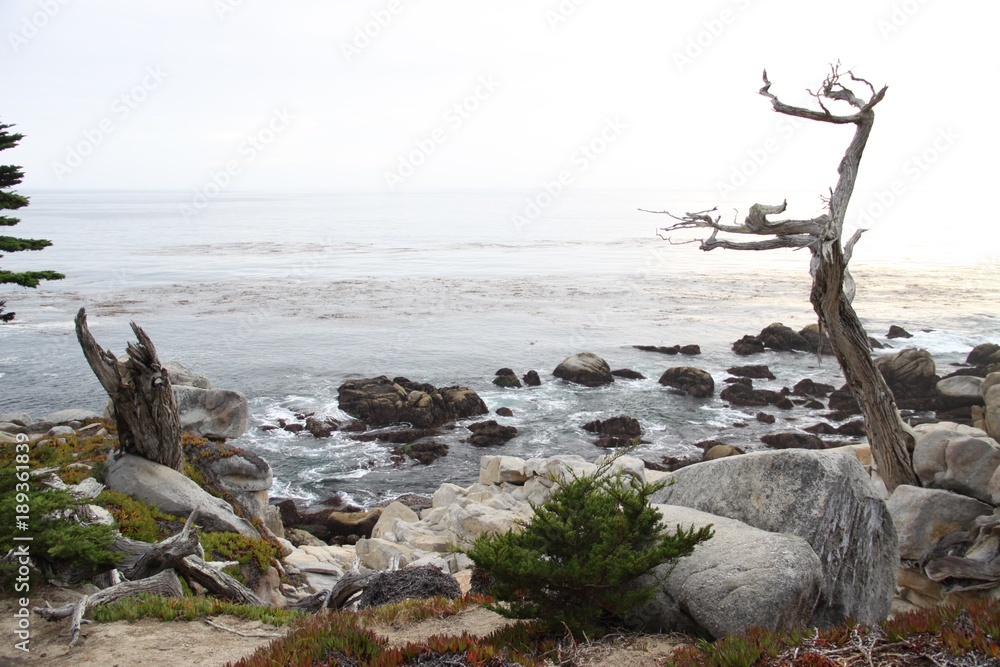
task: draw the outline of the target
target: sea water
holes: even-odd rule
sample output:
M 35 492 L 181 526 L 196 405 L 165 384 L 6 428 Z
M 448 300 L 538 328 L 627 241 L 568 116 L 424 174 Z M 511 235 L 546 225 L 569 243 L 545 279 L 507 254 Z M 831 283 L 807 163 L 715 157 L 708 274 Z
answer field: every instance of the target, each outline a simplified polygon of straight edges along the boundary
M 150 334 L 163 360 L 175 360 L 209 376 L 216 387 L 242 391 L 251 403 L 251 426 L 234 444 L 261 454 L 275 469 L 275 494 L 315 501 L 339 493 L 363 505 L 406 492 L 429 493 L 444 481 L 467 485 L 477 478 L 479 456 L 492 452 L 525 457 L 575 453 L 591 459 L 602 453 L 580 427 L 589 420 L 627 414 L 639 419 L 646 433 L 637 454 L 649 460 L 700 453 L 695 443 L 712 437 L 753 449 L 764 431 L 800 429 L 820 419 L 804 409 L 781 413 L 773 427 L 759 424 L 751 411 L 669 393 L 656 380 L 670 366 L 691 365 L 708 370 L 720 386 L 730 365 L 768 363 L 778 380 L 754 384 L 776 390 L 808 377 L 840 386 L 842 379 L 834 359 L 771 351 L 748 359 L 734 356 L 731 342 L 776 320 L 798 329 L 815 321 L 810 304 L 807 252 L 700 252 L 696 245 L 674 245 L 655 234 L 670 219 L 637 210 L 672 207 L 676 192 L 567 192 L 545 208 L 531 209 L 523 192 L 327 193 L 224 193 L 196 206 L 186 192 L 37 192 L 21 216 L 19 235 L 53 240 L 51 249 L 3 258 L 5 270 L 54 269 L 68 276 L 30 291 L 5 286 L 0 296 L 18 318 L 0 329 L 0 412 L 27 411 L 36 418 L 67 406 L 102 410 L 107 398 L 80 353 L 71 320 L 83 306 L 99 344 L 123 354 L 133 320 Z M 484 451 L 461 441 L 470 434 L 460 426 L 437 439 L 450 446 L 449 455 L 429 465 L 394 465 L 390 445 L 358 442 L 339 432 L 329 439 L 259 428 L 307 411 L 347 420 L 337 405 L 337 389 L 346 379 L 384 375 L 443 385 L 460 384 L 478 391 L 490 409 L 510 407 L 514 417 L 489 417 L 518 428 L 519 436 L 502 447 Z M 870 251 L 851 266 L 860 288 L 854 305 L 873 336 L 882 337 L 891 323 L 905 326 L 915 338 L 891 344 L 923 346 L 933 353 L 944 376 L 977 343 L 1000 340 L 1000 272 L 996 265 L 885 261 Z M 632 368 L 648 378 L 590 390 L 556 381 L 550 372 L 564 358 L 581 350 L 600 354 L 614 368 Z M 500 367 L 540 372 L 542 387 L 502 390 L 490 382 Z M 637 344 L 665 345 L 700 344 L 700 357 L 672 357 L 635 350 Z M 684 202 L 709 202 L 711 195 L 685 194 Z

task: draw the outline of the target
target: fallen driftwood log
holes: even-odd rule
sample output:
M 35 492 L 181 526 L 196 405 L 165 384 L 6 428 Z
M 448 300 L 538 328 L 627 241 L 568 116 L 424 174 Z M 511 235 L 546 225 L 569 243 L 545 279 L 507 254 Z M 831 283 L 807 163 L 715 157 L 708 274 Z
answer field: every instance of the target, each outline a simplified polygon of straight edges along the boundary
M 136 581 L 126 581 L 111 587 L 83 597 L 75 603 L 55 608 L 50 606 L 33 608 L 34 612 L 49 622 L 72 616 L 70 648 L 78 641 L 84 615 L 88 609 L 137 596 L 144 593 L 179 598 L 184 595 L 180 580 L 174 570 L 166 569 L 153 576 Z

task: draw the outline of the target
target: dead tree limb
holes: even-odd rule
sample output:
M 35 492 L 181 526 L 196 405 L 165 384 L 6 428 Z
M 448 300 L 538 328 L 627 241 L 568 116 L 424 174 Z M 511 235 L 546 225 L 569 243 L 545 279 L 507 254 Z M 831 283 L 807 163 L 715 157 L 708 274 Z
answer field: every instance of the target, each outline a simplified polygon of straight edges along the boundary
M 50 606 L 33 608 L 34 613 L 49 621 L 72 617 L 70 647 L 74 646 L 78 640 L 84 616 L 89 609 L 140 595 L 144 593 L 178 598 L 183 596 L 183 590 L 179 579 L 173 570 L 164 570 L 154 576 L 137 581 L 126 581 L 88 596 L 85 596 L 75 603 L 56 608 Z
M 348 573 L 339 579 L 332 588 L 315 594 L 288 606 L 289 609 L 295 609 L 311 613 L 315 613 L 323 609 L 340 609 L 344 607 L 372 581 L 378 573 L 374 572 L 369 574 Z
M 858 230 L 845 245 L 842 240 L 845 216 L 856 182 L 861 158 L 875 120 L 874 109 L 886 94 L 887 85 L 878 90 L 869 82 L 834 65 L 818 89 L 809 93 L 817 102 L 820 110 L 787 104 L 770 91 L 771 83 L 765 70 L 760 94 L 768 98 L 777 113 L 804 119 L 835 124 L 854 124 L 855 132 L 838 167 L 839 179 L 827 202 L 827 212 L 810 219 L 771 219 L 785 212 L 787 202 L 777 205 L 754 204 L 742 224 L 722 224 L 714 209 L 677 215 L 661 210 L 678 221 L 660 231 L 668 233 L 685 229 L 710 229 L 710 236 L 699 240 L 701 249 L 767 250 L 777 248 L 808 248 L 812 256 L 810 270 L 813 281 L 810 299 L 821 326 L 829 335 L 832 347 L 852 393 L 861 408 L 873 455 L 880 474 L 890 492 L 899 484 L 920 485 L 913 470 L 909 448 L 912 441 L 899 414 L 893 395 L 872 361 L 867 334 L 852 306 L 855 286 L 846 265 L 863 230 Z M 766 240 L 738 241 L 717 237 L 722 234 L 766 236 Z M 849 113 L 834 113 L 834 103 L 846 104 L 853 110 Z
M 127 345 L 127 360 L 122 364 L 111 351 L 100 348 L 88 328 L 85 309 L 81 307 L 75 319 L 77 337 L 88 363 L 112 401 L 120 445 L 125 451 L 167 466 L 183 473 L 184 465 L 180 419 L 168 373 L 161 364 L 152 341 L 144 331 L 133 322 L 131 327 L 139 342 Z

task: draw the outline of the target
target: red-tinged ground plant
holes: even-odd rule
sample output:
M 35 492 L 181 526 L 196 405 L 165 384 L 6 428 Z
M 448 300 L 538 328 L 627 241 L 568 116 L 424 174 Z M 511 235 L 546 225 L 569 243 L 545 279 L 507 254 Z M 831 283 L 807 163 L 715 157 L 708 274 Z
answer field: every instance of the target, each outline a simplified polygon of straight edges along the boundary
M 635 586 L 635 579 L 657 567 L 691 554 L 696 545 L 712 537 L 711 528 L 669 531 L 662 521 L 662 516 L 649 500 L 664 484 L 649 484 L 612 471 L 614 456 L 592 476 L 574 476 L 563 482 L 549 500 L 534 507 L 534 516 L 519 530 L 480 536 L 466 554 L 492 579 L 488 593 L 500 602 L 491 608 L 510 618 L 538 619 L 553 629 L 569 628 L 575 635 L 592 635 L 623 624 L 631 613 L 651 599 L 654 586 Z

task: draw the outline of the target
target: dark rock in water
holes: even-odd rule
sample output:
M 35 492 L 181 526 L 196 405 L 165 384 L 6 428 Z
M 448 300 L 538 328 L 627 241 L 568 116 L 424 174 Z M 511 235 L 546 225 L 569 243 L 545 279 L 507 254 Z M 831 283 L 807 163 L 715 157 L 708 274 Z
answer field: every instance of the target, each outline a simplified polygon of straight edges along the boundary
M 857 414 L 857 412 L 841 411 L 835 410 L 822 415 L 821 416 L 829 420 L 839 422 L 850 418 Z M 900 413 L 904 418 L 908 415 Z
M 611 372 L 613 376 L 625 379 L 638 380 L 646 379 L 644 375 L 636 371 L 629 369 L 618 369 Z
M 807 342 L 810 348 L 809 351 L 814 353 L 821 349 L 821 354 L 828 355 L 833 355 L 832 344 L 827 334 L 824 333 L 821 335 L 817 324 L 812 324 L 805 327 L 797 333 Z
M 875 338 L 869 336 L 868 340 L 870 348 L 874 350 L 877 349 L 883 349 L 887 347 L 887 346 L 883 344 Z
M 393 571 L 379 572 L 365 587 L 359 599 L 358 606 L 363 609 L 413 599 L 427 599 L 437 597 L 453 599 L 461 596 L 460 586 L 453 576 L 432 565 L 425 565 L 405 568 Z
M 663 456 L 660 463 L 644 460 L 644 465 L 647 469 L 665 472 L 672 472 L 685 467 L 701 462 L 701 459 L 693 457 L 680 458 L 668 456 Z
M 522 378 L 526 386 L 533 387 L 541 385 L 541 381 L 537 371 L 533 370 L 529 370 Z
M 802 405 L 809 409 L 818 410 L 825 409 L 826 406 L 821 402 L 815 399 L 809 399 Z
M 364 442 L 370 442 L 377 441 L 395 444 L 404 444 L 411 443 L 422 438 L 437 436 L 442 434 L 441 430 L 437 428 L 403 428 L 399 429 L 391 429 L 375 431 L 368 431 L 351 437 L 353 439 Z
M 429 384 L 411 382 L 405 378 L 397 378 L 391 381 L 384 375 L 376 378 L 349 380 L 338 388 L 338 403 L 342 410 L 371 426 L 386 426 L 391 424 L 405 422 L 417 427 L 429 427 L 438 426 L 452 420 L 485 414 L 489 411 L 481 398 L 472 390 L 462 387 L 446 387 L 438 389 Z
M 679 353 L 681 349 L 681 346 L 677 345 L 669 347 L 663 346 L 637 345 L 633 348 L 643 351 L 651 352 L 670 355 L 675 355 Z
M 787 410 L 793 409 L 794 405 L 791 400 L 783 396 L 773 403 L 773 404 L 780 409 Z
M 818 450 L 825 449 L 826 446 L 823 440 L 814 435 L 794 432 L 768 434 L 761 437 L 760 440 L 773 449 L 809 449 Z
M 298 433 L 306 429 L 306 425 L 305 424 L 293 422 L 294 423 L 288 423 L 283 425 L 283 430 L 293 433 Z
M 765 347 L 761 339 L 755 336 L 745 335 L 739 340 L 733 343 L 732 350 L 735 354 L 742 356 L 748 356 L 756 354 L 765 352 Z
M 753 388 L 753 382 L 751 378 L 745 377 L 729 377 L 724 380 L 724 383 L 729 384 L 741 384 Z
M 602 435 L 595 440 L 594 444 L 603 448 L 611 448 L 618 449 L 631 447 L 635 443 L 635 439 L 626 437 L 618 436 Z
M 866 437 L 867 433 L 865 428 L 863 419 L 854 420 L 841 425 L 836 429 L 836 432 L 841 435 L 856 437 Z
M 907 338 L 912 338 L 912 335 L 903 328 L 896 325 L 891 325 L 886 336 L 887 339 Z
M 596 387 L 615 382 L 614 378 L 606 361 L 597 355 L 590 353 L 578 353 L 567 358 L 561 362 L 553 372 L 554 376 L 569 382 L 589 387 Z
M 780 323 L 772 323 L 763 329 L 757 336 L 766 348 L 782 351 L 801 351 L 810 352 L 815 350 L 803 336 L 790 328 Z
M 806 431 L 813 434 L 824 435 L 832 435 L 838 433 L 837 428 L 825 422 L 820 422 L 804 429 Z
M 341 424 L 335 419 L 329 417 L 321 419 L 311 416 L 306 419 L 305 427 L 315 438 L 326 438 L 331 436 L 333 432 L 337 431 Z
M 680 354 L 691 356 L 700 355 L 701 351 L 700 346 L 695 344 L 681 346 L 679 349 Z
M 601 435 L 616 436 L 630 438 L 636 438 L 641 436 L 643 432 L 642 428 L 638 420 L 626 415 L 620 415 L 603 421 L 597 420 L 585 424 L 582 428 L 589 432 Z
M 965 363 L 974 366 L 982 366 L 1000 362 L 1000 345 L 993 343 L 984 343 L 974 347 L 967 357 Z
M 759 422 L 767 424 L 771 424 L 775 423 L 776 419 L 773 415 L 763 412 L 758 412 L 755 419 Z
M 501 368 L 496 372 L 496 376 L 493 380 L 493 384 L 505 388 L 521 388 L 522 384 L 514 372 L 514 371 L 508 368 Z
M 282 523 L 285 527 L 293 527 L 298 526 L 301 522 L 301 517 L 298 509 L 293 499 L 283 499 L 273 503 L 278 509 L 281 517 Z
M 512 426 L 500 425 L 494 420 L 483 421 L 468 425 L 468 429 L 474 434 L 466 441 L 473 445 L 481 447 L 492 446 L 498 446 L 503 444 L 516 436 L 518 432 L 516 428 Z
M 362 421 L 354 420 L 342 426 L 340 430 L 344 432 L 355 433 L 364 432 L 369 428 Z
M 860 413 L 860 407 L 845 383 L 843 387 L 831 393 L 829 397 L 829 409 L 839 412 L 850 414 L 856 414 Z
M 407 444 L 401 448 L 401 453 L 406 455 L 422 464 L 426 465 L 448 454 L 449 449 L 448 445 L 442 443 L 432 442 L 417 443 Z
M 260 430 L 266 432 L 274 430 L 277 430 L 281 427 L 274 425 L 266 424 L 259 426 Z
M 746 365 L 744 366 L 737 366 L 728 368 L 727 371 L 732 375 L 739 377 L 774 380 L 776 378 L 766 365 Z
M 972 425 L 972 406 L 963 406 L 945 410 L 940 410 L 936 412 L 935 417 L 941 421 L 951 421 L 961 424 Z
M 794 387 L 792 393 L 798 395 L 802 395 L 818 397 L 825 397 L 836 389 L 834 386 L 823 383 L 818 383 L 808 378 L 799 381 Z
M 659 379 L 659 384 L 677 389 L 684 392 L 693 397 L 701 398 L 710 397 L 714 392 L 714 380 L 708 372 L 692 367 L 682 366 L 667 369 Z
M 513 417 L 514 415 L 513 411 L 507 407 L 500 407 L 494 412 L 499 416 L 509 417 Z
M 721 399 L 735 405 L 745 407 L 761 407 L 771 404 L 764 392 L 760 390 L 756 390 L 741 383 L 734 383 L 723 389 L 720 395 Z M 775 391 L 770 393 L 777 394 Z

